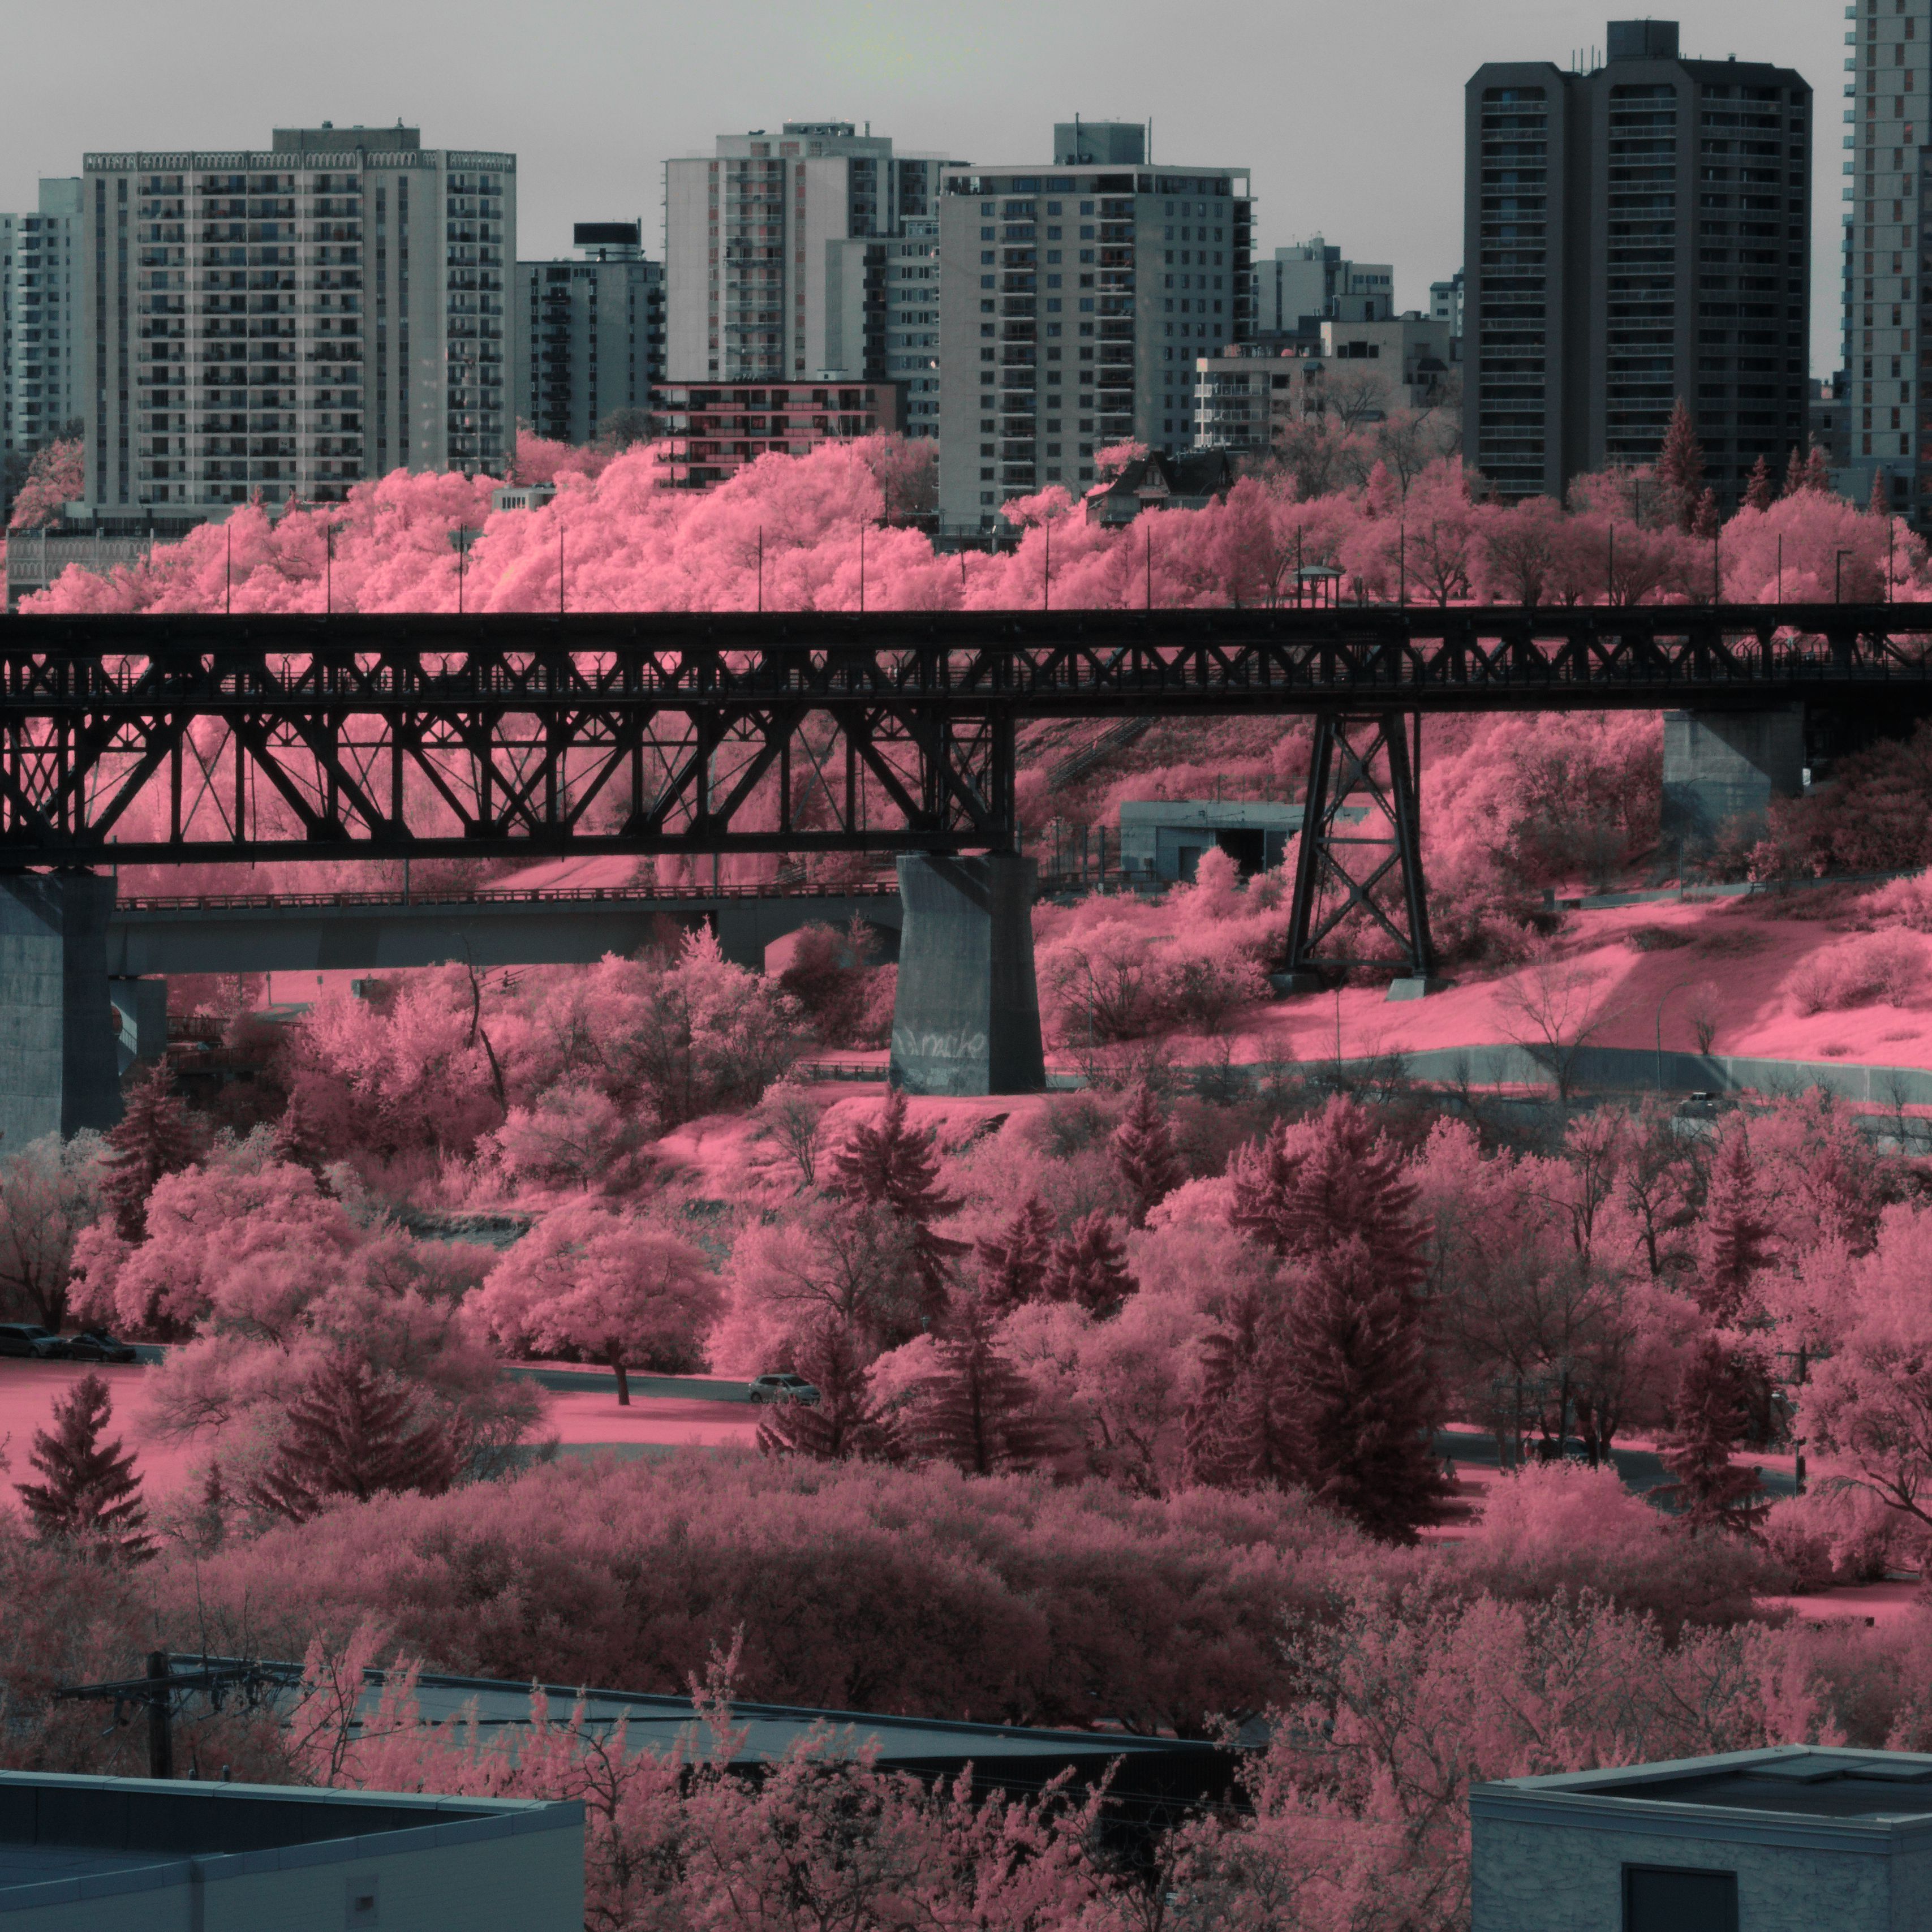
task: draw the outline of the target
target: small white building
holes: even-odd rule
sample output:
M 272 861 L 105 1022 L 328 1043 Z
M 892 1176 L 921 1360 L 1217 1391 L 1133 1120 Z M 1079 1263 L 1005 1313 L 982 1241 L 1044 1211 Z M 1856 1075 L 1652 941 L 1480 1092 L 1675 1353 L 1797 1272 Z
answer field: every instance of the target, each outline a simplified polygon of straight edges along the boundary
M 1472 1790 L 1472 1932 L 1898 1932 L 1932 1926 L 1932 1755 L 1793 1746 L 1570 1774 L 1516 1778 Z
M 1203 854 L 1217 847 L 1235 858 L 1244 875 L 1252 875 L 1280 865 L 1288 839 L 1299 832 L 1304 816 L 1303 807 L 1265 801 L 1175 800 L 1124 802 L 1120 806 L 1120 850 L 1122 871 L 1130 877 L 1191 881 Z

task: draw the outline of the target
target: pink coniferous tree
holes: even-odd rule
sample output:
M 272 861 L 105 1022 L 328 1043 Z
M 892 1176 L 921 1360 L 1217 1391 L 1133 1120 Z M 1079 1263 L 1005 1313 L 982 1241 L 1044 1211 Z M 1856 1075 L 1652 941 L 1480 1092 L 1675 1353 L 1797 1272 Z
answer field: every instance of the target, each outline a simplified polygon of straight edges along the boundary
M 981 1294 L 992 1311 L 998 1315 L 1037 1298 L 1041 1293 L 1055 1237 L 1054 1217 L 1036 1194 L 1027 1198 L 994 1238 L 976 1243 Z
M 1142 1080 L 1130 1090 L 1126 1112 L 1108 1144 L 1114 1165 L 1129 1192 L 1131 1202 L 1130 1223 L 1136 1229 L 1145 1228 L 1148 1212 L 1181 1183 L 1185 1172 L 1174 1151 L 1168 1118 L 1148 1083 Z
M 1098 1209 L 1078 1220 L 1068 1235 L 1055 1244 L 1043 1276 L 1042 1292 L 1046 1300 L 1076 1303 L 1090 1314 L 1102 1317 L 1114 1313 L 1138 1286 L 1126 1264 L 1125 1254 L 1111 1217 Z

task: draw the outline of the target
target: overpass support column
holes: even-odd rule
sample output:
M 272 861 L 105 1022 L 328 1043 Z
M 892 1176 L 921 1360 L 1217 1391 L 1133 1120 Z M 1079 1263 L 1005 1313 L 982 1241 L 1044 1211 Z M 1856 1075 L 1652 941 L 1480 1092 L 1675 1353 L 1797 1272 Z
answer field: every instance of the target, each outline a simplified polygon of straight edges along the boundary
M 968 858 L 904 855 L 897 862 L 903 912 L 890 1070 L 892 1083 L 912 1094 L 970 1095 L 1022 1093 L 1043 1088 L 1045 1077 L 1031 928 L 1036 872 L 1034 862 L 1010 853 Z
M 1796 796 L 1802 792 L 1804 752 L 1804 714 L 1802 704 L 1753 712 L 1666 712 L 1660 834 L 1665 848 L 1694 851 L 1712 844 L 1727 822 L 1738 820 L 1755 830 L 1763 827 L 1772 798 Z
M 107 978 L 107 926 L 115 900 L 115 882 L 83 872 L 0 875 L 0 1148 L 10 1152 L 42 1136 L 112 1126 L 121 1114 L 116 1030 Z

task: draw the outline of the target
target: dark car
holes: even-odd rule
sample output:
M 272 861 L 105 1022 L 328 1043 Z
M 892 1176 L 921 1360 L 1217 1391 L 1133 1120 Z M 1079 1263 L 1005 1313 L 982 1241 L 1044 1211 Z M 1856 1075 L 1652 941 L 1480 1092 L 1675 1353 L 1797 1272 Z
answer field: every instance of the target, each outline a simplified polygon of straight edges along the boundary
M 788 1372 L 764 1374 L 756 1378 L 748 1384 L 748 1397 L 752 1402 L 796 1402 L 809 1406 L 818 1403 L 820 1397 L 818 1389 L 801 1376 Z
M 0 1356 L 39 1360 L 64 1358 L 68 1352 L 65 1340 L 37 1324 L 22 1323 L 0 1324 Z
M 105 1363 L 130 1364 L 139 1361 L 138 1352 L 134 1346 L 102 1331 L 88 1330 L 64 1337 L 67 1354 L 72 1359 Z

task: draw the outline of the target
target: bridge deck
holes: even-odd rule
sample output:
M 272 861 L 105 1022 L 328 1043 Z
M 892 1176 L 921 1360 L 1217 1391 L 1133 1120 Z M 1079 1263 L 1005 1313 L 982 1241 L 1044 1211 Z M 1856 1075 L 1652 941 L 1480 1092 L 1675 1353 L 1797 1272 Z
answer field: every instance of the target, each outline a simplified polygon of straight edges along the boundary
M 305 856 L 1006 849 L 1014 838 L 1018 726 L 1036 718 L 1622 708 L 1754 711 L 1796 704 L 1900 719 L 1932 708 L 1932 605 L 1678 606 L 959 613 L 31 617 L 0 623 L 0 844 L 25 865 L 134 861 Z

